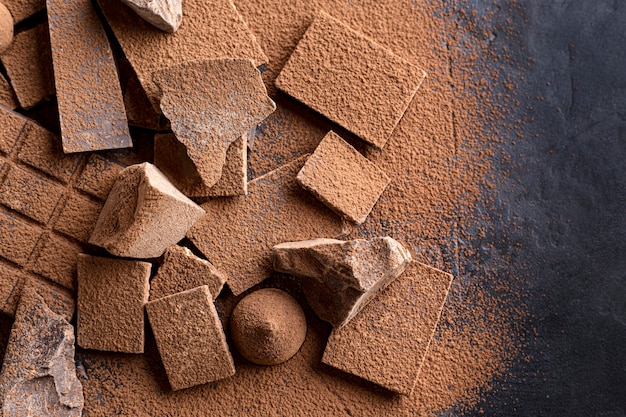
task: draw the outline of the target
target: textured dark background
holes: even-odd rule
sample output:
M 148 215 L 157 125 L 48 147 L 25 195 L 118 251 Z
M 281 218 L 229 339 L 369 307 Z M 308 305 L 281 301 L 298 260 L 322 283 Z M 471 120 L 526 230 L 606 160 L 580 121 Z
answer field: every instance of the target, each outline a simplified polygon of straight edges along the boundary
M 507 236 L 507 245 L 521 244 L 522 250 L 515 263 L 525 267 L 527 302 L 531 316 L 527 327 L 538 330 L 526 352 L 533 360 L 515 366 L 500 382 L 500 387 L 487 395 L 475 411 L 484 410 L 486 415 L 559 416 L 626 416 L 626 2 L 622 0 L 592 0 L 490 1 L 474 0 L 463 5 L 469 10 L 478 9 L 479 16 L 493 12 L 493 17 L 480 24 L 495 35 L 491 47 L 498 53 L 511 56 L 496 63 L 514 78 L 523 76 L 516 93 L 522 104 L 511 117 L 524 119 L 521 140 L 512 130 L 505 141 L 513 161 L 510 167 L 509 183 L 500 188 L 498 201 L 507 201 L 506 210 L 502 204 L 503 223 L 495 224 L 496 234 Z

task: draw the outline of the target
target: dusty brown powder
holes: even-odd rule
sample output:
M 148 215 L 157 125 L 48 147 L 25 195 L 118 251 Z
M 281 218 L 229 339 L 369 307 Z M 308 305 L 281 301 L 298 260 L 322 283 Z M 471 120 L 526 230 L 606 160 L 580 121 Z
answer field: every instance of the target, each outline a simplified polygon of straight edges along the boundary
M 491 79 L 499 75 L 488 73 L 475 78 L 482 36 L 457 26 L 455 17 L 440 14 L 445 2 L 365 1 L 357 8 L 350 2 L 314 1 L 296 4 L 274 0 L 263 2 L 237 2 L 237 7 L 271 60 L 262 76 L 279 109 L 260 126 L 250 158 L 251 173 L 256 177 L 315 149 L 321 139 L 334 125 L 274 89 L 274 79 L 320 8 L 427 71 L 427 77 L 382 152 L 374 151 L 344 132 L 339 132 L 387 174 L 392 181 L 366 221 L 351 237 L 387 234 L 407 244 L 415 259 L 457 275 L 413 394 L 404 399 L 319 363 L 330 331 L 305 305 L 309 330 L 300 352 L 287 363 L 264 369 L 235 356 L 236 374 L 233 378 L 179 392 L 170 392 L 153 339 L 148 337 L 145 355 L 122 356 L 80 351 L 79 364 L 85 371 L 82 379 L 85 389 L 86 415 L 204 415 L 208 413 L 242 415 L 425 415 L 475 405 L 480 395 L 505 368 L 519 347 L 510 314 L 519 314 L 483 288 L 493 272 L 485 271 L 470 275 L 463 272 L 464 249 L 448 242 L 485 233 L 484 227 L 473 232 L 471 226 L 482 221 L 473 213 L 483 185 L 494 180 L 487 175 L 494 148 L 493 135 L 485 135 L 486 124 L 500 117 L 482 104 L 489 98 L 488 83 L 481 84 L 480 78 Z M 217 308 L 225 321 L 236 299 L 226 290 Z M 294 290 L 293 282 L 279 275 L 271 280 Z M 239 252 L 236 245 L 223 251 Z M 511 291 L 505 285 L 499 292 Z

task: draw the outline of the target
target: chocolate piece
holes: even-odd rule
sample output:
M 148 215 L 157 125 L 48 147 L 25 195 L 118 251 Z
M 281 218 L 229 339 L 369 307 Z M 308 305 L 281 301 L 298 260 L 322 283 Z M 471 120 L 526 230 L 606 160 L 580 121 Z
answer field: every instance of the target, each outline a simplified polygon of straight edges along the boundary
M 132 147 L 118 75 L 112 52 L 96 11 L 90 0 L 47 0 L 47 8 L 58 105 L 60 117 L 63 151 L 69 153 Z
M 276 109 L 275 104 L 268 96 L 259 72 L 248 59 L 225 59 L 186 62 L 154 73 L 153 79 L 162 91 L 160 106 L 165 116 L 169 119 L 177 139 L 185 146 L 187 154 L 192 161 L 204 185 L 211 188 L 222 175 L 222 168 L 226 160 L 226 155 L 229 145 L 239 138 Z
M 11 309 L 9 303 L 11 300 L 13 291 L 20 287 L 18 287 L 20 276 L 20 272 L 13 267 L 0 263 L 0 311 L 6 314 L 9 314 Z
M 157 134 L 154 140 L 154 163 L 182 193 L 190 197 L 202 198 L 206 197 L 247 195 L 247 163 L 246 134 L 239 138 L 229 145 L 220 179 L 212 187 L 206 187 L 202 181 L 193 162 L 188 156 L 185 146 L 179 142 L 173 134 Z
M 386 174 L 375 165 L 364 157 L 355 149 L 331 130 L 324 138 L 298 174 L 297 179 L 302 186 L 311 192 L 326 205 L 339 214 L 358 224 L 363 223 L 390 181 Z
M 36 416 L 81 416 L 84 403 L 82 386 L 76 375 L 74 356 L 74 328 L 66 319 L 52 311 L 46 304 L 43 298 L 32 289 L 23 291 L 10 336 L 0 375 L 0 405 L 5 416 L 31 415 Z
M 425 72 L 325 13 L 321 12 L 310 26 L 279 75 L 275 83 L 278 88 L 375 146 L 383 148 L 425 77 Z
M 230 333 L 237 350 L 247 359 L 254 363 L 262 365 L 276 365 L 287 361 L 297 353 L 304 342 L 307 331 L 306 318 L 302 309 L 296 300 L 284 291 L 272 288 L 267 288 L 253 292 L 242 299 L 233 310 L 230 321 Z
M 227 280 L 225 275 L 220 272 L 209 262 L 197 257 L 187 248 L 175 245 L 168 248 L 165 252 L 164 259 L 157 272 L 150 284 L 150 300 L 158 299 L 184 291 L 192 289 L 203 285 L 207 285 L 214 299 L 218 296 Z
M 319 317 L 337 327 L 342 327 L 358 314 L 365 305 L 404 271 L 411 259 L 411 255 L 400 243 L 389 237 L 380 237 L 367 240 L 358 239 L 345 242 L 333 239 L 317 239 L 306 241 L 282 243 L 273 247 L 273 263 L 275 271 L 301 276 L 301 285 L 309 304 Z
M 131 166 L 120 172 L 99 216 L 89 243 L 103 247 L 116 256 L 139 258 L 151 258 L 161 256 L 167 248 L 181 240 L 192 225 L 203 216 L 204 210 L 186 197 L 172 185 L 166 177 L 150 162 Z
M 178 390 L 219 380 L 232 376 L 235 372 L 233 360 L 228 347 L 223 329 L 212 300 L 212 296 L 207 286 L 202 286 L 150 302 L 145 306 L 161 358 L 172 390 Z
M 6 50 L 9 46 L 13 40 L 14 28 L 14 23 L 12 15 L 4 4 L 0 2 L 0 54 Z
M 148 301 L 151 264 L 146 262 L 112 259 L 80 254 L 78 258 L 78 296 L 77 341 L 80 346 L 87 349 L 132 353 L 144 353 L 144 305 Z
M 159 29 L 169 33 L 174 33 L 180 26 L 183 17 L 181 0 L 121 0 L 138 14 L 142 18 L 147 22 Z
M 31 16 L 37 12 L 44 9 L 45 5 L 45 0 L 3 0 L 3 2 L 11 13 L 16 24 L 27 18 Z
M 352 320 L 342 328 L 333 330 L 328 341 L 322 360 L 326 364 L 370 381 L 392 391 L 409 396 L 413 389 L 441 314 L 453 277 L 449 274 L 416 262 L 411 262 L 404 273 L 387 287 Z
M 0 124 L 3 128 L 0 131 L 0 151 L 6 155 L 10 153 L 13 148 L 26 124 L 26 118 L 25 118 L 19 114 L 8 109 L 0 106 Z
M 228 285 L 236 296 L 270 276 L 272 270 L 271 250 L 274 245 L 291 239 L 304 240 L 320 236 L 335 237 L 341 234 L 343 230 L 341 219 L 301 188 L 295 180 L 296 173 L 301 169 L 306 157 L 301 157 L 282 167 L 250 182 L 248 196 L 244 198 L 226 198 L 210 200 L 202 205 L 207 214 L 195 225 L 191 228 L 187 235 L 197 248 L 220 270 L 228 276 Z
M 159 109 L 160 92 L 152 79 L 152 74 L 158 70 L 180 64 L 188 61 L 227 57 L 251 59 L 256 67 L 268 62 L 268 60 L 245 23 L 230 0 L 219 0 L 208 2 L 204 0 L 185 0 L 184 5 L 185 22 L 173 35 L 157 30 L 138 16 L 129 7 L 120 7 L 119 0 L 97 0 L 126 56 L 134 68 L 141 83 L 154 108 Z
M 7 75 L 18 99 L 20 106 L 26 109 L 30 109 L 42 101 L 47 99 L 55 93 L 55 89 L 49 35 L 46 23 L 43 23 L 33 28 L 16 34 L 10 47 L 0 55 L 0 60 L 6 69 Z
M 4 258 L 18 265 L 23 266 L 26 264 L 42 233 L 41 229 L 21 219 L 13 213 L 0 209 L 0 257 Z

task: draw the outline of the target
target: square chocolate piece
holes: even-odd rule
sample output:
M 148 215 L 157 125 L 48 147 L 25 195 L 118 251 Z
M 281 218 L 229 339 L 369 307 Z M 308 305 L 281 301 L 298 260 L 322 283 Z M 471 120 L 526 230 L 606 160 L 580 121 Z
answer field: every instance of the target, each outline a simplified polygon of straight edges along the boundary
M 358 224 L 363 223 L 390 181 L 386 174 L 331 130 L 324 138 L 298 174 L 297 179 L 300 185 L 312 193 L 321 201 L 335 212 Z

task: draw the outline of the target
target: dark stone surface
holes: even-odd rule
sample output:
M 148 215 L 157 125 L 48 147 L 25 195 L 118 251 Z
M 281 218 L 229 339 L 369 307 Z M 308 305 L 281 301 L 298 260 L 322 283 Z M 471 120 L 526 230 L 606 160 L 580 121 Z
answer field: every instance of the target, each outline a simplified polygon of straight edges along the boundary
M 479 10 L 478 17 L 490 11 L 495 15 L 479 25 L 497 36 L 490 47 L 503 56 L 507 50 L 512 59 L 496 63 L 514 78 L 521 74 L 524 78 L 516 92 L 522 103 L 514 116 L 524 119 L 522 140 L 513 132 L 505 139 L 512 159 L 509 184 L 499 190 L 499 201 L 509 203 L 495 208 L 522 228 L 517 229 L 509 223 L 495 224 L 494 236 L 506 236 L 508 245 L 521 244 L 522 250 L 515 263 L 525 265 L 527 302 L 531 316 L 525 327 L 538 331 L 523 353 L 532 356 L 530 362 L 517 364 L 469 415 L 484 411 L 486 415 L 501 416 L 626 416 L 626 45 L 626 3 L 622 0 L 563 0 L 491 1 L 473 0 L 463 7 Z

